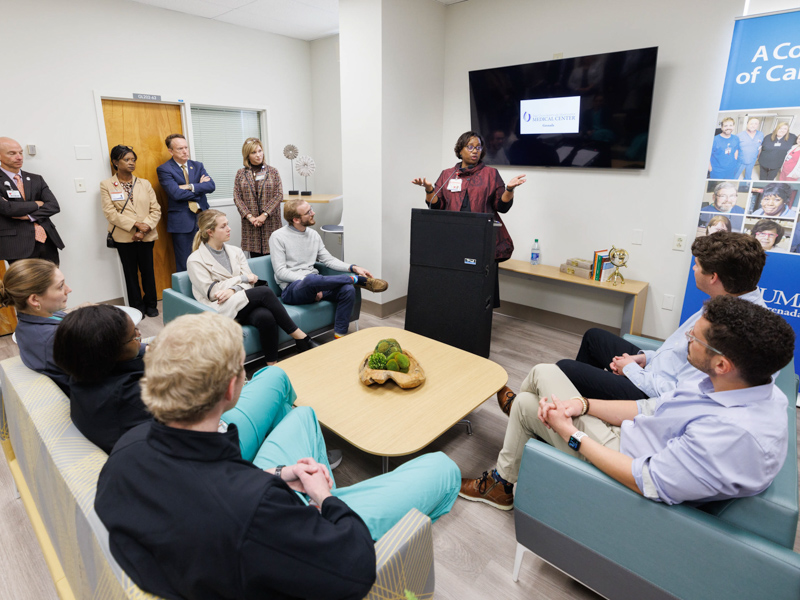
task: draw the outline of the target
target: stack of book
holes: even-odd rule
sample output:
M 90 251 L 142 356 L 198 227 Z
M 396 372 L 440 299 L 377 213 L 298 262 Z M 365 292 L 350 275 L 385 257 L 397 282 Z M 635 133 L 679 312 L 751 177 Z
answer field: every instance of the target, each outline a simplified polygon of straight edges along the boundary
M 609 278 L 613 271 L 614 266 L 609 261 L 607 249 L 594 252 L 594 257 L 592 260 L 577 258 L 570 258 L 564 263 L 560 265 L 560 272 L 595 281 L 605 281 Z

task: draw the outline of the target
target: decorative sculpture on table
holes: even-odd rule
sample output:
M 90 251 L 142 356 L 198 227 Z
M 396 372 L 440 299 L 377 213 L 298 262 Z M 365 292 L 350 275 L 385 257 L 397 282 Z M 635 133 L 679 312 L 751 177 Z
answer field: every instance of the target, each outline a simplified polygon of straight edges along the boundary
M 309 156 L 302 156 L 298 158 L 298 161 L 296 167 L 297 173 L 305 178 L 305 191 L 300 192 L 302 196 L 308 196 L 312 194 L 312 192 L 308 190 L 307 178 L 313 174 L 316 168 L 314 160 Z
M 628 252 L 623 249 L 616 249 L 613 245 L 609 253 L 609 261 L 615 266 L 615 270 L 610 277 L 609 280 L 615 287 L 617 284 L 618 279 L 622 285 L 625 283 L 624 278 L 620 272 L 620 267 L 625 267 L 629 256 Z
M 294 165 L 293 160 L 297 158 L 299 152 L 297 147 L 293 144 L 289 144 L 284 147 L 283 152 L 284 156 L 289 159 L 292 165 L 292 188 L 294 188 Z M 300 191 L 293 189 L 288 192 L 289 195 L 298 195 Z

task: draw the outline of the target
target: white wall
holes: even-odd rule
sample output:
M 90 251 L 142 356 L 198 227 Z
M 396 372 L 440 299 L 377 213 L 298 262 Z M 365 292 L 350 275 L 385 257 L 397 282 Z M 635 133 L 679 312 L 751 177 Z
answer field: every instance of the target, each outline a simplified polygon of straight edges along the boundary
M 341 97 L 339 51 L 339 36 L 335 35 L 310 42 L 312 97 L 312 123 L 314 155 L 317 168 L 310 185 L 313 181 L 313 191 L 325 194 L 342 193 L 342 143 L 341 120 Z
M 743 3 L 726 0 L 680 0 L 658 3 L 629 0 L 575 0 L 559 3 L 529 2 L 525 0 L 472 0 L 450 6 L 446 11 L 443 131 L 440 164 L 430 163 L 426 171 L 435 177 L 442 167 L 453 164 L 452 146 L 458 135 L 470 127 L 468 71 L 551 59 L 558 51 L 569 57 L 659 45 L 658 65 L 646 171 L 640 172 L 530 168 L 500 170 L 504 179 L 526 172 L 529 181 L 517 191 L 514 206 L 504 219 L 517 246 L 513 258 L 528 259 L 533 237 L 538 237 L 544 248 L 543 263 L 556 265 L 571 256 L 591 256 L 591 251 L 616 245 L 630 251 L 629 267 L 623 270 L 625 277 L 651 283 L 643 333 L 664 339 L 677 327 L 691 253 L 671 251 L 673 234 L 684 233 L 693 236 L 728 55 L 734 18 L 741 13 Z M 539 286 L 501 277 L 501 298 L 618 327 L 621 310 L 612 302 L 599 301 L 590 293 L 568 293 L 562 288 Z M 669 312 L 661 308 L 663 294 L 675 295 L 675 309 Z M 644 229 L 644 244 L 631 245 L 632 229 Z
M 284 144 L 293 143 L 313 157 L 310 43 L 121 0 L 29 0 L 3 3 L 3 20 L 14 24 L 5 37 L 7 66 L 19 74 L 18 82 L 11 84 L 6 76 L 5 92 L 0 97 L 0 114 L 4 115 L 1 135 L 9 136 L 24 144 L 37 144 L 38 155 L 26 158 L 24 169 L 42 174 L 59 200 L 62 212 L 53 219 L 67 245 L 60 259 L 68 282 L 74 291 L 69 304 L 112 299 L 123 296 L 115 252 L 105 248 L 105 220 L 100 209 L 98 181 L 111 176 L 96 113 L 93 90 L 126 91 L 177 97 L 192 103 L 228 106 L 262 106 L 268 109 L 270 162 L 278 168 L 284 181 L 290 180 L 289 162 L 281 156 Z M 73 145 L 89 145 L 93 160 L 75 161 Z M 88 192 L 75 193 L 73 183 L 73 178 L 84 177 Z

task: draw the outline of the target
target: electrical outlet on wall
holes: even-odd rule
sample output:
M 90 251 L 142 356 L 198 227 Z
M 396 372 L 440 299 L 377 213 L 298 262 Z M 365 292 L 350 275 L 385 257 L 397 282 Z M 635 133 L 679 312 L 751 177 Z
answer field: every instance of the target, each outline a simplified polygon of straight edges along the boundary
M 678 251 L 685 251 L 685 247 L 687 242 L 687 238 L 686 234 L 675 234 L 674 236 L 672 249 Z

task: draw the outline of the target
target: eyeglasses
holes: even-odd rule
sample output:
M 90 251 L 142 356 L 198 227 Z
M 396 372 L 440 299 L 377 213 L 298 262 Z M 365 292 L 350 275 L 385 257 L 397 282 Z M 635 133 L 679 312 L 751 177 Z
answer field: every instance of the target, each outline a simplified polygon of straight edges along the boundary
M 300 215 L 302 217 L 315 214 L 314 210 L 312 208 L 308 208 L 310 209 L 305 213 Z
M 484 147 L 480 145 L 476 146 L 475 146 L 470 145 L 466 146 L 466 149 L 471 152 L 476 151 L 480 152 L 483 148 Z
M 142 337 L 141 333 L 138 328 L 134 327 L 134 335 L 131 339 L 126 341 L 123 345 L 127 344 L 133 341 L 136 341 L 141 343 Z
M 762 231 L 755 233 L 755 237 L 758 238 L 774 239 L 778 237 L 778 234 L 774 232 Z
M 721 356 L 725 356 L 722 352 L 704 342 L 700 340 L 695 336 L 693 334 L 693 327 L 685 333 L 686 338 L 689 343 L 695 342 L 716 353 Z

